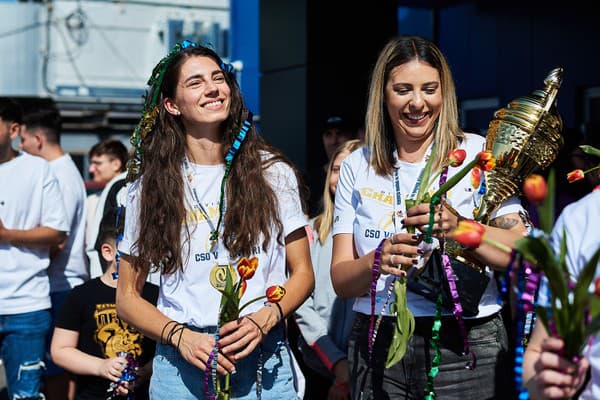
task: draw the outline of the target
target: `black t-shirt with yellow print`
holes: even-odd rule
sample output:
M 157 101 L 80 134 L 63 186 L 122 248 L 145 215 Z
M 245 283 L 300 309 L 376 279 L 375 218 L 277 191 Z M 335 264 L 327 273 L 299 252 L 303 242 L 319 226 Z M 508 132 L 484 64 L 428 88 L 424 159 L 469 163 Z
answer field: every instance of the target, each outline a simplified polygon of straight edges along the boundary
M 115 305 L 116 289 L 106 285 L 98 277 L 73 288 L 62 307 L 56 325 L 60 328 L 79 332 L 78 349 L 90 355 L 105 358 L 115 357 L 118 351 L 124 351 L 132 353 L 140 366 L 151 360 L 155 352 L 155 341 L 145 337 L 133 327 L 118 318 Z M 108 396 L 109 380 L 96 376 L 78 375 L 76 400 L 105 400 Z M 143 290 L 143 298 L 155 305 L 158 297 L 158 286 L 147 282 Z M 147 384 L 136 389 L 132 398 L 140 400 L 148 399 Z

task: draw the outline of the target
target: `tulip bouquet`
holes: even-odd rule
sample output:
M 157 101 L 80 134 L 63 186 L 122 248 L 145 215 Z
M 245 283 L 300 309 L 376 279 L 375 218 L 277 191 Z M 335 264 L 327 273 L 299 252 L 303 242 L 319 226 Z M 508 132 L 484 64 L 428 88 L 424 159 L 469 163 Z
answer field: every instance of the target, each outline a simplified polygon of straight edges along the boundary
M 414 205 L 429 202 L 431 208 L 430 219 L 425 237 L 425 243 L 432 243 L 432 232 L 435 207 L 440 204 L 441 198 L 472 170 L 489 171 L 495 166 L 495 160 L 491 152 L 487 151 L 479 152 L 473 160 L 467 164 L 450 179 L 441 183 L 439 189 L 430 196 L 428 189 L 441 175 L 446 173 L 449 166 L 457 168 L 462 165 L 466 157 L 466 151 L 462 149 L 452 150 L 448 155 L 447 160 L 436 174 L 431 176 L 432 165 L 436 149 L 434 144 L 431 154 L 425 165 L 422 176 L 422 182 L 415 198 L 405 200 L 407 210 Z M 396 313 L 396 322 L 393 336 L 386 361 L 386 368 L 391 367 L 403 358 L 407 344 L 414 330 L 414 318 L 406 301 L 407 277 L 401 277 L 394 280 L 393 287 L 395 302 L 390 306 L 391 311 Z M 414 233 L 415 226 L 407 226 L 407 232 Z
M 237 265 L 237 271 L 239 279 L 235 276 L 235 272 L 229 266 L 223 267 L 224 277 L 224 283 L 216 288 L 222 293 L 220 306 L 219 321 L 219 327 L 228 322 L 238 319 L 245 308 L 251 304 L 262 299 L 266 299 L 270 303 L 278 303 L 284 296 L 286 292 L 284 287 L 277 285 L 268 287 L 265 294 L 252 299 L 247 302 L 240 307 L 240 301 L 246 290 L 247 286 L 247 281 L 253 277 L 258 267 L 258 258 L 254 257 L 249 259 L 242 257 Z M 205 379 L 205 386 L 207 397 L 212 400 L 228 400 L 231 398 L 230 373 L 225 376 L 224 388 L 221 388 L 221 383 L 216 374 L 216 358 L 218 355 L 218 331 L 217 333 L 215 347 L 207 361 L 207 365 Z M 210 393 L 210 378 L 216 393 Z
M 551 243 L 550 236 L 554 223 L 554 171 L 550 171 L 548 182 L 541 176 L 536 174 L 526 177 L 523 186 L 523 192 L 529 201 L 538 208 L 540 229 L 535 229 L 526 237 L 517 241 L 513 249 L 486 238 L 484 226 L 474 221 L 466 220 L 460 222 L 454 233 L 454 239 L 464 246 L 475 248 L 484 241 L 513 254 L 512 261 L 507 270 L 508 280 L 515 277 L 515 271 L 521 273 L 519 281 L 514 283 L 519 291 L 517 318 L 518 327 L 523 328 L 525 315 L 535 309 L 535 313 L 550 335 L 562 338 L 565 344 L 562 355 L 576 363 L 581 357 L 582 353 L 590 338 L 600 331 L 600 278 L 595 281 L 595 292 L 589 292 L 600 257 L 600 247 L 581 271 L 575 281 L 569 273 L 566 262 L 567 249 L 564 231 L 561 243 Z M 520 367 L 526 341 L 523 332 L 517 332 L 517 340 L 515 366 L 517 389 L 520 398 L 528 398 L 521 384 Z M 549 309 L 534 305 L 538 283 L 543 274 L 551 291 Z M 596 154 L 593 148 L 587 148 L 592 154 Z

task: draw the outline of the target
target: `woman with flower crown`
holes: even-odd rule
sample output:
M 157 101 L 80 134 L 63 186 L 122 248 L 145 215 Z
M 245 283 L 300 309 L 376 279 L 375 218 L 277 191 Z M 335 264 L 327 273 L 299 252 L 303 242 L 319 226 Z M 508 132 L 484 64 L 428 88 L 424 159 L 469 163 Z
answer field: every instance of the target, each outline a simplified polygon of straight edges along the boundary
M 130 187 L 126 208 L 125 232 L 119 247 L 121 254 L 118 273 L 117 307 L 120 317 L 159 343 L 154 360 L 150 394 L 152 399 L 206 399 L 219 398 L 254 399 L 291 399 L 296 397 L 295 376 L 285 334 L 285 318 L 303 303 L 313 289 L 314 279 L 305 228 L 307 223 L 300 198 L 298 173 L 288 160 L 259 136 L 252 122 L 252 115 L 246 108 L 232 67 L 224 63 L 212 49 L 186 41 L 178 44 L 155 68 L 151 77 L 141 120 L 132 137 L 135 154 L 129 166 Z M 140 290 L 150 270 L 158 269 L 161 275 L 158 304 L 155 308 L 141 297 Z M 222 304 L 235 304 L 234 310 Z
M 460 218 L 471 218 L 482 193 L 482 170 L 477 168 L 460 180 L 458 164 L 476 161 L 483 169 L 488 168 L 484 155 L 485 139 L 479 135 L 464 133 L 458 126 L 457 100 L 450 69 L 443 55 L 434 43 L 418 36 L 401 36 L 390 40 L 380 53 L 371 78 L 366 118 L 366 146 L 350 154 L 342 163 L 335 201 L 333 236 L 332 281 L 337 294 L 345 298 L 356 297 L 354 308 L 357 314 L 349 344 L 349 358 L 353 399 L 411 398 L 474 399 L 511 398 L 502 391 L 511 389 L 507 332 L 500 314 L 501 309 L 493 269 L 502 271 L 509 262 L 509 255 L 485 243 L 473 250 L 461 249 L 465 256 L 484 268 L 487 279 L 472 317 L 462 316 L 455 297 L 454 309 L 441 309 L 441 316 L 436 316 L 438 303 L 411 291 L 407 274 L 418 273 L 427 261 L 433 247 L 440 246 L 447 273 L 451 260 L 443 250 Z M 495 240 L 510 246 L 527 232 L 522 216 L 523 209 L 517 198 L 510 198 L 499 206 L 493 216 L 486 233 Z M 406 200 L 437 189 L 457 176 L 454 188 L 441 196 L 444 201 L 430 213 L 430 202 L 422 195 L 422 203 L 409 207 Z M 426 245 L 423 234 L 432 229 L 434 243 Z M 429 157 L 432 163 L 431 176 L 425 172 Z M 417 233 L 407 233 L 413 226 Z M 462 276 L 456 276 L 457 285 Z

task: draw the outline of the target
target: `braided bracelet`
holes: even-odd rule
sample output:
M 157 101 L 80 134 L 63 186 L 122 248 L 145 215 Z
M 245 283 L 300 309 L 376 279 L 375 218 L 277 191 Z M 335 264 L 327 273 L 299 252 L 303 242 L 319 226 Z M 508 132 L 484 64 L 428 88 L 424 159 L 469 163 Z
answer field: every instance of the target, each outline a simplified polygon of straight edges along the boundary
M 171 344 L 166 340 L 164 339 L 164 335 L 168 326 L 171 324 L 178 324 L 178 322 L 174 320 L 170 320 L 164 325 L 161 331 L 160 338 L 160 344 L 164 344 L 162 345 L 168 344 L 166 345 Z

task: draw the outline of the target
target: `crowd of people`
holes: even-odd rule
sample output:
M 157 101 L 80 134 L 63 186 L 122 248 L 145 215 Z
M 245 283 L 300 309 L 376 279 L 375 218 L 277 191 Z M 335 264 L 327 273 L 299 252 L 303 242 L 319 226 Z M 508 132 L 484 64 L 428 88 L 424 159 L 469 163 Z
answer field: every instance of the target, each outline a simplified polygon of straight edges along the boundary
M 469 162 L 485 148 L 485 137 L 460 129 L 457 97 L 450 67 L 436 44 L 419 36 L 401 36 L 390 39 L 380 52 L 371 76 L 363 128 L 349 127 L 340 116 L 327 117 L 321 134 L 328 163 L 315 166 L 309 183 L 311 199 L 303 197 L 306 178 L 282 152 L 265 141 L 254 124 L 231 66 L 210 48 L 188 41 L 179 42 L 154 68 L 138 125 L 132 134 L 130 151 L 118 140 L 104 140 L 91 148 L 89 173 L 102 192 L 88 194 L 76 165 L 60 144 L 61 118 L 56 107 L 25 112 L 16 100 L 0 96 L 0 187 L 0 222 L 0 354 L 6 373 L 9 398 L 54 399 L 292 399 L 329 400 L 406 398 L 503 399 L 514 397 L 513 345 L 496 278 L 506 270 L 512 255 L 486 242 L 474 248 L 460 247 L 463 256 L 483 267 L 487 279 L 473 316 L 457 317 L 421 294 L 408 289 L 404 299 L 415 320 L 400 363 L 387 364 L 390 346 L 397 339 L 396 284 L 412 268 L 427 268 L 433 249 L 441 249 L 444 262 L 451 260 L 444 250 L 459 222 L 472 217 L 484 193 L 466 176 L 444 196 L 442 204 L 432 210 L 427 202 L 410 206 L 405 201 L 421 191 L 433 192 L 458 172 L 445 159 L 451 150 L 461 149 Z M 543 399 L 583 392 L 594 398 L 599 390 L 597 353 L 577 364 L 560 357 L 563 342 L 536 325 L 525 355 L 523 379 L 532 399 Z M 570 272 L 576 276 L 599 244 L 592 227 L 600 202 L 597 191 L 566 207 L 555 230 L 556 242 L 564 234 L 561 226 L 577 224 L 585 230 L 567 238 Z M 526 206 L 517 195 L 500 203 L 485 227 L 488 239 L 509 247 L 532 230 Z M 437 180 L 422 179 L 429 164 L 440 173 Z M 423 232 L 433 232 L 433 244 L 423 241 Z M 20 135 L 20 151 L 12 147 Z

